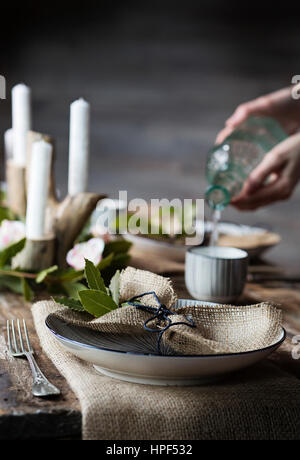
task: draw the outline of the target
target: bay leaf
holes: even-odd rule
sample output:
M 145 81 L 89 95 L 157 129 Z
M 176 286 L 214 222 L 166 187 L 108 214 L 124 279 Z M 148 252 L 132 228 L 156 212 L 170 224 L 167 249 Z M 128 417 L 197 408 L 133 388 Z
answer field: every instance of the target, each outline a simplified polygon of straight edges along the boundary
M 99 317 L 119 307 L 110 296 L 103 292 L 96 290 L 84 290 L 79 292 L 79 296 L 83 306 L 85 310 L 91 314 L 95 317 Z

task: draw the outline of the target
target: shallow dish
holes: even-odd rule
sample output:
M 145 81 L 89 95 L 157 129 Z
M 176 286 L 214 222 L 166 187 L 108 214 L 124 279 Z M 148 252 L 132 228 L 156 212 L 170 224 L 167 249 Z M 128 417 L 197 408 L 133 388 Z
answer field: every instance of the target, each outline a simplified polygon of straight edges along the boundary
M 244 225 L 239 225 L 225 222 L 219 224 L 219 246 L 226 247 L 235 247 L 247 251 L 249 258 L 254 259 L 259 257 L 268 250 L 280 243 L 281 239 L 280 235 L 259 227 Z
M 156 342 L 153 334 L 146 333 L 143 340 L 130 336 L 124 336 L 121 340 L 120 336 L 104 334 L 69 324 L 53 315 L 49 315 L 46 320 L 46 325 L 55 338 L 60 342 L 65 349 L 80 358 L 93 364 L 96 370 L 103 374 L 122 380 L 136 383 L 156 385 L 198 385 L 217 380 L 230 373 L 249 366 L 265 358 L 271 353 L 278 348 L 285 338 L 285 332 L 283 328 L 281 338 L 277 342 L 265 348 L 241 353 L 198 356 L 163 356 L 155 354 Z M 208 305 L 208 302 L 193 301 L 181 299 L 177 302 L 177 306 L 190 305 Z
M 280 235 L 270 232 L 262 228 L 245 225 L 241 225 L 230 223 L 222 222 L 218 225 L 220 234 L 219 241 L 219 245 L 226 247 L 234 247 L 240 249 L 246 250 L 251 260 L 261 256 L 265 252 L 280 243 Z M 190 247 L 183 244 L 174 243 L 166 241 L 161 241 L 150 237 L 141 236 L 137 235 L 125 234 L 124 237 L 142 251 L 148 253 L 153 257 L 156 255 L 162 258 L 166 258 L 180 263 L 184 262 L 187 249 Z M 212 222 L 205 222 L 205 234 L 203 246 L 208 245 L 209 237 L 212 227 Z

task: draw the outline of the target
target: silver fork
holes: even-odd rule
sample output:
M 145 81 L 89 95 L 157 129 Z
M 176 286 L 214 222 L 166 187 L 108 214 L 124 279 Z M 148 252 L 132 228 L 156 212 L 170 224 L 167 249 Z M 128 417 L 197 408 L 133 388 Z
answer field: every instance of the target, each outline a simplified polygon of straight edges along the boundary
M 32 372 L 33 378 L 32 394 L 35 396 L 40 397 L 60 394 L 60 390 L 50 383 L 41 371 L 38 366 L 33 356 L 34 352 L 30 342 L 25 320 L 22 320 L 24 333 L 27 347 L 24 346 L 23 336 L 19 319 L 17 319 L 17 326 L 19 341 L 17 338 L 15 328 L 14 320 L 11 320 L 11 324 L 7 319 L 7 333 L 9 352 L 13 357 L 26 357 L 29 363 Z

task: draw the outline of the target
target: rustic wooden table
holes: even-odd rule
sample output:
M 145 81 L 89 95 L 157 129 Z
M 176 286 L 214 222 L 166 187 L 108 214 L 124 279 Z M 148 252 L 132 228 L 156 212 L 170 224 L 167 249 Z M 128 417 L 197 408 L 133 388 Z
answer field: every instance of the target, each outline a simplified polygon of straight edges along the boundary
M 34 327 L 29 304 L 24 302 L 20 296 L 4 292 L 0 296 L 0 323 L 1 327 L 0 334 L 0 439 L 31 439 L 60 438 L 81 438 L 81 415 L 79 403 L 65 380 L 58 372 L 52 363 L 42 351 Z M 6 319 L 23 318 L 27 319 L 30 337 L 33 347 L 36 352 L 36 358 L 40 367 L 45 374 L 61 391 L 61 396 L 45 399 L 33 397 L 31 393 L 32 379 L 27 360 L 10 358 L 7 353 L 6 340 Z
M 79 403 L 64 378 L 60 375 L 51 362 L 42 351 L 33 324 L 29 305 L 16 295 L 8 293 L 1 293 L 0 299 L 0 439 L 62 439 L 81 439 L 81 413 Z M 292 349 L 297 346 L 291 342 L 294 336 L 300 336 L 300 294 L 299 285 L 279 282 L 266 282 L 262 284 L 248 284 L 242 301 L 246 303 L 269 299 L 282 304 L 284 312 L 284 326 L 287 332 L 287 337 L 286 341 L 277 352 L 270 356 L 270 360 L 291 375 L 300 378 L 300 361 L 292 358 Z M 61 389 L 62 393 L 59 397 L 48 399 L 34 398 L 31 394 L 31 374 L 26 360 L 9 358 L 6 345 L 6 319 L 11 319 L 16 317 L 28 319 L 29 328 L 38 363 L 50 380 Z M 179 296 L 186 296 L 183 275 L 179 273 L 172 278 Z

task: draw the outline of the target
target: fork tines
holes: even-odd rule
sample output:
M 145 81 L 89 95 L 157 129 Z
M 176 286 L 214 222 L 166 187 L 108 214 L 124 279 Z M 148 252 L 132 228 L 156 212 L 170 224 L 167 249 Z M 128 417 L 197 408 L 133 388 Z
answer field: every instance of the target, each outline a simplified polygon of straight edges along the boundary
M 16 355 L 20 356 L 26 353 L 33 353 L 33 349 L 32 349 L 25 320 L 22 318 L 23 332 L 22 333 L 21 323 L 19 319 L 17 319 L 17 334 L 15 328 L 15 320 L 10 320 L 12 321 L 7 320 L 7 334 L 9 351 L 12 356 L 16 356 Z M 27 343 L 25 348 L 24 341 Z M 18 333 L 18 339 L 16 338 Z

